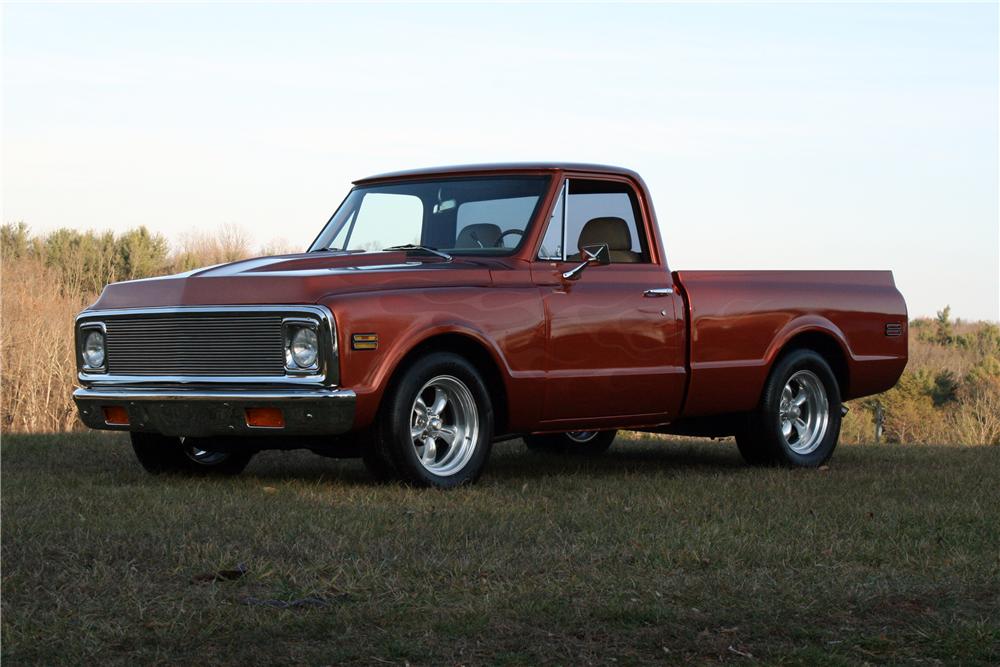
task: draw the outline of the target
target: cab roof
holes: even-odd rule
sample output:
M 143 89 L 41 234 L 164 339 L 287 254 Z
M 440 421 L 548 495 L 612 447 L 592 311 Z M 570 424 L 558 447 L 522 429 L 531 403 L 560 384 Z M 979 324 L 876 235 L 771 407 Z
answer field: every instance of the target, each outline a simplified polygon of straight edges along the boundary
M 401 179 L 422 178 L 436 176 L 456 176 L 482 174 L 532 173 L 566 171 L 621 175 L 640 180 L 638 174 L 630 169 L 608 165 L 566 162 L 510 162 L 506 163 L 491 163 L 456 165 L 423 168 L 384 173 L 370 176 L 354 181 L 354 185 L 359 185 Z

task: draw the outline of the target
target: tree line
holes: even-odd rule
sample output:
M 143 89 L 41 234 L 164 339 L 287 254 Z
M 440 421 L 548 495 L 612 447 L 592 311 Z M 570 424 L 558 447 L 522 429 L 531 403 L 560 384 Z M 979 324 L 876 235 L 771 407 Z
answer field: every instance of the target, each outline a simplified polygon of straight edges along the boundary
M 223 225 L 214 233 L 189 232 L 181 236 L 173 247 L 163 235 L 140 226 L 121 233 L 61 228 L 44 235 L 34 235 L 24 222 L 3 224 L 0 228 L 0 246 L 5 264 L 22 260 L 32 260 L 40 263 L 56 274 L 63 289 L 76 293 L 99 293 L 107 283 L 162 275 L 245 258 L 255 254 L 249 236 L 236 225 Z M 291 251 L 284 242 L 278 241 L 257 249 L 260 254 L 277 254 Z

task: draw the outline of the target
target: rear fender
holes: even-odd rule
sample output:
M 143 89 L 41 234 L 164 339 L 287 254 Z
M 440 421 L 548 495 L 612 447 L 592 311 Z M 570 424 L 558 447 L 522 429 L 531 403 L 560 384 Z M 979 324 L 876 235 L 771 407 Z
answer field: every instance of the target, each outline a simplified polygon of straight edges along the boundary
M 804 333 L 819 333 L 824 334 L 836 341 L 848 362 L 854 358 L 846 337 L 842 330 L 829 320 L 823 317 L 815 315 L 806 315 L 790 321 L 776 334 L 765 355 L 766 364 L 769 369 L 778 356 L 788 345 L 791 340 Z
M 824 317 L 816 315 L 807 315 L 793 320 L 780 330 L 769 347 L 765 356 L 765 362 L 768 374 L 781 353 L 795 345 L 795 339 L 805 334 L 819 334 L 836 344 L 839 349 L 843 362 L 842 368 L 838 359 L 827 359 L 841 386 L 842 392 L 846 393 L 850 383 L 851 372 L 855 358 L 843 331 L 832 322 Z M 822 354 L 824 350 L 815 350 Z

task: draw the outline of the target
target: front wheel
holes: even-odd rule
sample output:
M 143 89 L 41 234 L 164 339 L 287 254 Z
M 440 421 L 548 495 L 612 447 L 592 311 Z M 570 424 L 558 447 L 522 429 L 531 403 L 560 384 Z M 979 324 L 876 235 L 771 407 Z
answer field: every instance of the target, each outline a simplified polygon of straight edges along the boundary
M 407 368 L 389 390 L 378 421 L 372 459 L 389 463 L 391 472 L 404 482 L 420 486 L 450 488 L 473 482 L 479 477 L 489 456 L 493 433 L 493 411 L 489 392 L 477 369 L 462 357 L 451 353 L 437 352 L 420 358 Z
M 736 435 L 737 444 L 744 459 L 750 464 L 774 464 L 798 467 L 819 467 L 831 457 L 838 441 L 841 422 L 841 401 L 838 383 L 827 362 L 813 350 L 796 350 L 781 358 L 770 373 L 758 408 L 748 416 L 747 423 Z
M 524 439 L 529 450 L 554 453 L 587 455 L 589 456 L 602 454 L 609 448 L 616 438 L 617 431 L 576 431 L 556 434 L 528 435 Z
M 214 448 L 212 439 L 181 438 L 149 433 L 131 432 L 130 436 L 134 452 L 139 462 L 146 471 L 155 474 L 236 475 L 243 471 L 256 452 L 249 450 L 231 450 L 227 448 Z

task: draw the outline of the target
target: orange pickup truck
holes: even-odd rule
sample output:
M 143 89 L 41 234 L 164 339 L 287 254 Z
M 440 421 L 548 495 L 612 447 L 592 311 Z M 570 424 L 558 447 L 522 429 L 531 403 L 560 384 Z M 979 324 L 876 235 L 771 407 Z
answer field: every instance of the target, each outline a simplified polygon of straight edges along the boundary
M 883 391 L 895 385 L 907 361 L 907 309 L 889 271 L 670 271 L 649 194 L 640 176 L 626 169 L 589 164 L 533 163 L 457 166 L 385 174 L 358 180 L 306 253 L 251 259 L 160 278 L 112 284 L 75 322 L 79 384 L 74 396 L 82 419 L 91 428 L 129 431 L 138 460 L 149 472 L 239 473 L 258 450 L 305 447 L 325 456 L 361 456 L 373 474 L 419 485 L 450 487 L 474 481 L 484 469 L 493 441 L 523 436 L 529 447 L 573 454 L 604 452 L 620 429 L 717 437 L 732 435 L 748 463 L 819 467 L 835 451 L 845 400 Z

